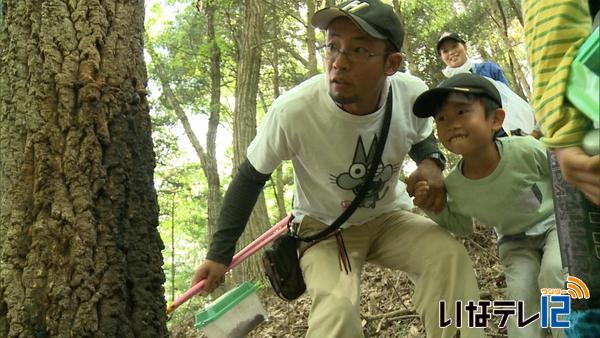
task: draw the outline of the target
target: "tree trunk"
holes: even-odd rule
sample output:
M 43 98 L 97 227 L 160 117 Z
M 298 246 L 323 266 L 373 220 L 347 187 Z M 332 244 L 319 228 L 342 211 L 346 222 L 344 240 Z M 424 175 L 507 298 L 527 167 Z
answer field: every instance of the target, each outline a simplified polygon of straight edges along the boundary
M 314 0 L 306 0 L 307 11 L 307 15 L 308 21 L 306 25 L 307 29 L 306 39 L 306 43 L 308 52 L 308 61 L 307 66 L 309 78 L 318 74 L 317 60 L 316 55 L 316 42 L 315 31 L 314 27 L 310 24 L 310 20 L 315 12 L 315 4 Z
M 76 2 L 16 0 L 4 0 L 4 23 L 0 33 L 0 337 L 163 337 L 167 335 L 161 249 L 163 245 L 158 233 L 158 203 L 153 183 L 154 157 L 148 104 L 145 90 L 147 78 L 143 57 L 144 1 L 82 0 Z
M 477 50 L 483 60 L 491 60 L 493 59 L 491 57 L 483 47 L 482 45 L 478 43 L 477 46 Z M 500 60 L 493 60 L 494 61 L 499 64 L 501 64 Z
M 516 56 L 512 47 L 507 48 L 508 53 L 512 69 L 513 67 L 513 74 L 515 81 L 515 90 L 520 96 L 526 100 L 531 96 L 531 90 L 518 60 Z M 503 39 L 506 45 L 511 43 L 507 39 Z
M 202 164 L 204 173 L 207 178 L 209 191 L 208 210 L 208 226 L 210 239 L 217 228 L 217 222 L 223 196 L 221 190 L 216 151 L 216 137 L 220 120 L 221 76 L 221 53 L 215 35 L 215 19 L 216 7 L 214 1 L 209 1 L 206 8 L 207 24 L 207 34 L 208 38 L 211 42 L 211 52 L 210 56 L 211 64 L 210 70 L 211 84 L 211 93 L 209 123 L 206 139 L 206 144 L 207 152 L 206 161 Z
M 522 11 L 521 7 L 520 2 L 518 3 L 514 0 L 509 0 L 509 2 L 511 6 L 515 12 L 518 20 L 520 23 L 523 28 L 524 26 L 524 20 Z
M 147 50 L 150 55 L 162 88 L 162 94 L 170 107 L 175 113 L 183 127 L 184 131 L 194 150 L 198 158 L 204 174 L 207 179 L 209 187 L 208 216 L 209 234 L 213 233 L 217 226 L 218 212 L 219 212 L 222 199 L 222 195 L 220 187 L 220 182 L 216 160 L 215 147 L 216 143 L 215 139 L 216 131 L 219 121 L 219 117 L 214 117 L 214 111 L 211 111 L 209 119 L 209 128 L 207 132 L 207 151 L 204 149 L 195 133 L 180 101 L 176 96 L 171 87 L 172 83 L 160 58 L 155 51 L 152 45 L 148 42 Z
M 285 217 L 288 212 L 286 207 L 285 198 L 285 187 L 283 179 L 283 169 L 281 165 L 280 165 L 275 172 L 272 178 L 273 183 L 274 187 L 276 201 L 280 219 Z
M 502 4 L 500 0 L 495 1 L 500 17 L 500 22 L 494 17 L 492 5 L 488 3 L 489 6 L 488 11 L 490 17 L 497 27 L 501 38 L 504 44 L 505 50 L 508 54 L 508 62 L 511 68 L 512 77 L 514 82 L 513 89 L 517 94 L 526 99 L 530 96 L 530 89 L 525 77 L 524 73 L 515 55 L 512 44 L 508 35 L 508 21 Z
M 246 149 L 256 134 L 256 112 L 257 96 L 261 59 L 261 39 L 264 16 L 264 5 L 262 0 L 246 0 L 242 35 L 236 84 L 236 98 L 234 110 L 234 174 L 246 157 Z M 258 237 L 270 225 L 264 195 L 261 194 L 256 204 L 245 231 L 238 243 L 238 249 L 243 247 Z M 254 255 L 232 274 L 236 281 L 252 279 L 264 279 L 259 255 Z
M 273 6 L 273 15 L 275 32 L 273 50 L 273 94 L 274 98 L 280 97 L 280 75 L 279 70 L 280 64 L 279 60 L 280 60 L 280 39 L 281 34 L 280 29 L 281 24 L 278 16 L 277 9 Z M 273 184 L 273 188 L 279 214 L 279 218 L 282 218 L 286 216 L 287 212 L 285 204 L 285 186 L 283 182 L 283 172 L 281 164 L 271 178 Z M 309 43 L 308 47 L 310 51 L 310 46 L 314 46 L 314 40 L 313 41 L 312 45 Z M 316 58 L 315 60 L 315 72 L 316 70 Z M 314 39 L 314 29 L 312 31 Z M 309 55 L 309 63 L 311 59 Z M 265 113 L 267 110 L 265 106 Z M 307 26 L 311 27 L 313 26 L 309 25 Z
M 407 27 L 405 18 L 402 12 L 401 6 L 399 0 L 393 0 L 393 7 L 400 18 L 406 33 L 404 34 L 403 49 L 404 61 L 399 70 L 400 71 L 404 71 L 407 66 L 409 71 L 413 75 L 417 76 L 419 72 L 417 68 L 416 62 L 414 60 L 412 53 L 415 50 L 410 39 L 409 36 L 413 35 L 406 31 Z

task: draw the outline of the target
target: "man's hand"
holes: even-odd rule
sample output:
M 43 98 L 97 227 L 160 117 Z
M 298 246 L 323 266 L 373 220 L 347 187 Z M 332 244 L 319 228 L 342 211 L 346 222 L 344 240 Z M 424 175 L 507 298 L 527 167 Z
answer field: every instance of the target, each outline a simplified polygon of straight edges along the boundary
M 590 156 L 585 153 L 581 147 L 556 148 L 555 150 L 562 174 L 565 180 L 570 184 L 574 186 L 578 189 L 592 202 L 597 205 L 600 205 L 600 155 Z
M 419 163 L 417 168 L 409 177 L 407 181 L 407 191 L 411 197 L 415 197 L 415 193 L 417 182 L 425 181 L 428 187 L 427 196 L 419 199 L 419 205 L 418 206 L 425 210 L 429 210 L 439 214 L 442 211 L 446 203 L 446 192 L 441 169 L 435 161 L 431 159 L 425 159 Z
M 197 269 L 192 282 L 192 286 L 196 284 L 203 279 L 206 279 L 205 284 L 202 290 L 199 294 L 205 296 L 210 293 L 221 284 L 224 282 L 224 277 L 227 267 L 223 264 L 210 260 L 206 260 L 200 264 Z

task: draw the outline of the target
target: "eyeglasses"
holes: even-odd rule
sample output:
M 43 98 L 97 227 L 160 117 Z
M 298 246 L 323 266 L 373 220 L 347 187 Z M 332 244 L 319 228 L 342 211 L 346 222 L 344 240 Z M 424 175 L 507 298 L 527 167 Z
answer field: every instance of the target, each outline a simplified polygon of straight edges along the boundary
M 371 58 L 377 56 L 384 55 L 382 54 L 376 54 L 371 52 L 365 48 L 359 47 L 352 49 L 348 51 L 343 51 L 334 44 L 330 43 L 321 46 L 317 48 L 324 58 L 328 61 L 336 59 L 341 55 L 345 55 L 348 61 L 354 63 L 365 63 Z

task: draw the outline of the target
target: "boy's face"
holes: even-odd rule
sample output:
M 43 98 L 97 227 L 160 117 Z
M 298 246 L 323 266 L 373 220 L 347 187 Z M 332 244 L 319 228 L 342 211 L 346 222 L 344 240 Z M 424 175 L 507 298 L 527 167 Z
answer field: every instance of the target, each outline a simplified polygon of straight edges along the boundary
M 466 47 L 463 43 L 450 39 L 446 39 L 440 46 L 440 55 L 443 62 L 449 67 L 456 68 L 462 66 L 466 62 L 467 58 L 467 52 Z
M 485 113 L 485 107 L 482 101 L 477 98 L 455 93 L 450 93 L 435 116 L 436 123 L 439 137 L 442 143 L 447 149 L 456 154 L 464 155 L 474 154 L 484 147 L 493 144 L 494 134 L 501 128 L 504 117 L 504 113 L 502 109 L 496 109 L 486 120 Z

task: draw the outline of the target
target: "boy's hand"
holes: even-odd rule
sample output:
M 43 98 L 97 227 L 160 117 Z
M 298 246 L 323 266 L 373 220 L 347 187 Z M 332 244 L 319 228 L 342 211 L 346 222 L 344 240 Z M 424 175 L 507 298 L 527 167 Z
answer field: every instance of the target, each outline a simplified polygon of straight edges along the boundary
M 202 290 L 199 294 L 205 296 L 212 292 L 216 288 L 223 283 L 227 267 L 223 264 L 210 260 L 206 260 L 200 264 L 197 269 L 192 282 L 192 286 L 195 285 L 202 280 L 206 279 L 204 286 Z
M 425 159 L 419 163 L 417 168 L 409 177 L 407 181 L 407 191 L 411 197 L 415 196 L 416 183 L 420 181 L 425 181 L 429 185 L 427 197 L 423 199 L 420 207 L 425 210 L 429 210 L 439 214 L 442 211 L 446 203 L 446 192 L 441 169 L 435 161 L 430 159 Z
M 418 207 L 424 210 L 424 202 L 426 201 L 428 194 L 429 190 L 429 186 L 426 181 L 418 181 L 415 185 L 413 204 Z
M 558 148 L 555 150 L 562 174 L 565 180 L 570 184 L 574 186 L 578 189 L 592 202 L 597 205 L 600 205 L 600 155 L 590 156 L 585 153 L 582 148 L 575 146 L 576 147 Z

